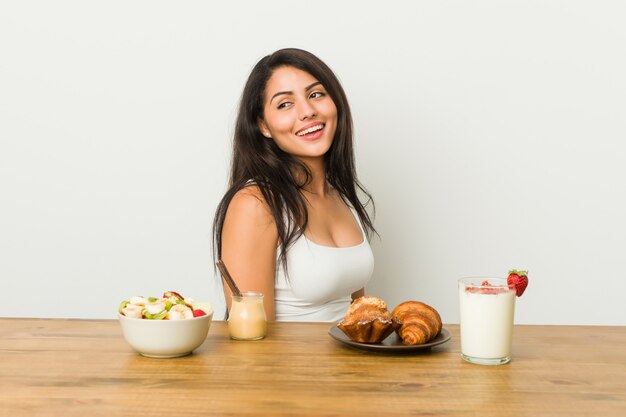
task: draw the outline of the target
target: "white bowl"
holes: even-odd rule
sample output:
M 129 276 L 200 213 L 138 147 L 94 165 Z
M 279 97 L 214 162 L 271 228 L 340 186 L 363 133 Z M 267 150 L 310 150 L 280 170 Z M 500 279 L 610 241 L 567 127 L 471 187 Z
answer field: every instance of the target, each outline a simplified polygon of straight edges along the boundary
M 118 314 L 123 335 L 130 346 L 143 356 L 155 358 L 173 358 L 188 355 L 205 341 L 211 324 L 213 313 L 209 311 L 207 315 L 188 319 L 172 320 L 154 320 L 131 318 Z

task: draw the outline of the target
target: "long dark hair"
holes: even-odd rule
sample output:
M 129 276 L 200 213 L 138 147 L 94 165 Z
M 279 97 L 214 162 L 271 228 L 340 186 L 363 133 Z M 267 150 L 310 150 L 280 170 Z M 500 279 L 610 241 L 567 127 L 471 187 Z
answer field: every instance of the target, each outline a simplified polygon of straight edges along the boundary
M 304 50 L 289 48 L 279 50 L 261 59 L 252 70 L 242 93 L 234 134 L 234 146 L 228 190 L 217 207 L 213 225 L 214 257 L 221 258 L 222 246 L 222 231 L 227 208 L 236 193 L 250 184 L 258 186 L 273 216 L 278 231 L 279 247 L 279 260 L 285 270 L 287 266 L 286 255 L 288 247 L 303 234 L 308 222 L 308 215 L 305 200 L 300 191 L 311 179 L 311 174 L 306 165 L 293 156 L 283 151 L 271 140 L 262 135 L 257 122 L 263 118 L 266 85 L 274 70 L 281 67 L 290 66 L 309 73 L 325 87 L 337 109 L 337 127 L 332 145 L 325 155 L 326 175 L 328 183 L 337 190 L 344 201 L 355 209 L 365 230 L 368 239 L 376 232 L 366 207 L 371 204 L 374 211 L 372 197 L 357 179 L 353 151 L 352 117 L 345 93 L 338 79 L 327 65 L 314 55 Z M 364 199 L 362 203 L 359 192 Z

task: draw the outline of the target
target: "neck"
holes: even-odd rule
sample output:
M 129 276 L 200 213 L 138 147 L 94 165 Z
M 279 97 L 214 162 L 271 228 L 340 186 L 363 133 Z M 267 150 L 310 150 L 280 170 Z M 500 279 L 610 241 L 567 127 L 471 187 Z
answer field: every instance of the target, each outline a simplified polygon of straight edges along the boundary
M 311 182 L 304 187 L 304 191 L 313 194 L 323 197 L 327 194 L 329 190 L 329 186 L 326 180 L 326 174 L 325 163 L 323 158 L 317 158 L 313 160 L 302 160 L 306 165 L 310 171 L 311 175 Z

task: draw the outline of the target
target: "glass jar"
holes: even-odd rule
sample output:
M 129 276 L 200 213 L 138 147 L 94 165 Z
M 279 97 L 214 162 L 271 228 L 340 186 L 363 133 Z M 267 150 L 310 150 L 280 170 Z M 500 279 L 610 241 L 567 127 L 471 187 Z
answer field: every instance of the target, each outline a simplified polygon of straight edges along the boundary
M 241 297 L 233 295 L 229 314 L 228 325 L 230 337 L 237 340 L 259 340 L 265 337 L 267 329 L 267 322 L 263 299 L 263 294 L 255 292 L 243 292 Z

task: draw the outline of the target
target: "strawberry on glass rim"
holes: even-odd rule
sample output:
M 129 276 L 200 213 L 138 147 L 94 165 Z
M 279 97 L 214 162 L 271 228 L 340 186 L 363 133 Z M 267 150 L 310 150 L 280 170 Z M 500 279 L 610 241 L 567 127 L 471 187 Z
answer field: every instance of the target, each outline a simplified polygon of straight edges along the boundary
M 507 280 L 508 286 L 513 289 L 515 289 L 517 297 L 520 297 L 524 292 L 528 285 L 528 271 L 522 270 L 514 270 L 509 270 L 509 274 Z

